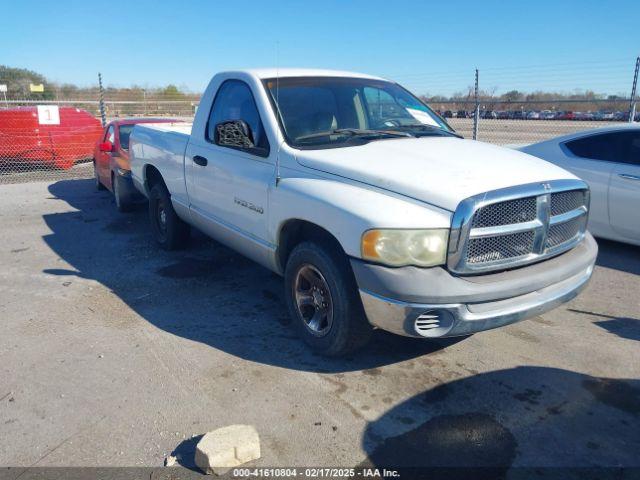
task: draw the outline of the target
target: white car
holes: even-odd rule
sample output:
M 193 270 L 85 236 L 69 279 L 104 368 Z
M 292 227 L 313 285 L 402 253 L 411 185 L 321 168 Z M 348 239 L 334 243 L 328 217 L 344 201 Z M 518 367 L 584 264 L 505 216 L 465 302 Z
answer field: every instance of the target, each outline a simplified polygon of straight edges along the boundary
M 191 225 L 284 277 L 284 296 L 296 328 L 311 347 L 326 355 L 341 355 L 365 342 L 373 326 L 403 335 L 427 338 L 467 335 L 541 314 L 576 296 L 590 278 L 597 252 L 597 245 L 587 230 L 589 186 L 564 169 L 517 151 L 461 138 L 421 100 L 394 82 L 366 75 L 322 70 L 263 69 L 218 73 L 203 95 L 192 126 L 135 126 L 130 142 L 132 177 L 137 188 L 148 197 L 152 232 L 161 248 L 172 249 L 184 245 Z
M 633 244 L 640 245 L 640 125 L 628 124 L 579 132 L 519 148 L 523 152 L 533 155 L 553 163 L 573 173 L 588 183 L 591 190 L 591 207 L 588 228 L 594 236 Z

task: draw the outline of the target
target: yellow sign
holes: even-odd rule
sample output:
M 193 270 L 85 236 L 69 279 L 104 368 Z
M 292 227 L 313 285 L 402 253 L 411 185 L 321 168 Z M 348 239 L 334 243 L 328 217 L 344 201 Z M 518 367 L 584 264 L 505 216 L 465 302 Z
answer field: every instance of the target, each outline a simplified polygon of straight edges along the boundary
M 30 84 L 30 91 L 33 92 L 44 92 L 44 85 L 42 84 Z

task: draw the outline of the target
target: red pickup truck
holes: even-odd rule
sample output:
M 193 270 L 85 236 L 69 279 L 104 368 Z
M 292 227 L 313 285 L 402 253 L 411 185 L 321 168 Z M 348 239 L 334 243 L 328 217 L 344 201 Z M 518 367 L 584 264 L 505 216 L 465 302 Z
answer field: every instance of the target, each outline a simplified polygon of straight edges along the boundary
M 93 161 L 96 186 L 98 190 L 109 189 L 114 195 L 117 209 L 122 212 L 129 211 L 139 195 L 131 182 L 128 147 L 129 149 L 129 137 L 135 125 L 143 123 L 173 123 L 179 120 L 168 118 L 133 118 L 115 120 L 106 125 L 104 132 L 95 145 Z

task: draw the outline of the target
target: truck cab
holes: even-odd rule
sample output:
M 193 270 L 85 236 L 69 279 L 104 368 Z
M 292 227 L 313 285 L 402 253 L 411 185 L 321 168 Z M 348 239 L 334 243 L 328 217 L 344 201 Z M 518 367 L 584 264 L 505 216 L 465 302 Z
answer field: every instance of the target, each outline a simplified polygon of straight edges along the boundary
M 341 355 L 365 343 L 374 327 L 403 335 L 426 338 L 466 335 L 511 323 L 542 313 L 574 297 L 588 283 L 598 248 L 586 229 L 589 204 L 588 185 L 561 168 L 522 153 L 461 138 L 439 115 L 400 85 L 381 78 L 347 72 L 289 69 L 265 69 L 227 72 L 214 76 L 203 96 L 192 126 L 136 126 L 130 140 L 133 185 L 148 197 L 152 233 L 161 246 L 168 249 L 183 247 L 193 226 L 284 277 L 284 297 L 297 329 L 309 346 L 326 355 Z

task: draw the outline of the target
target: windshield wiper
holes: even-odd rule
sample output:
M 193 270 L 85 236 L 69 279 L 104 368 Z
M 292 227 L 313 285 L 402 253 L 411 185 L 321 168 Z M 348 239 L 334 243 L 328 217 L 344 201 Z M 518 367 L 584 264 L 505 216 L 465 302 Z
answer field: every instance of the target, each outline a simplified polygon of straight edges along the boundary
M 413 137 L 412 133 L 392 130 L 354 129 L 356 128 L 341 128 L 339 129 L 335 129 L 302 136 L 295 139 L 297 141 L 323 137 L 333 135 L 346 135 L 354 137 L 378 137 L 382 136 L 401 137 Z
M 427 132 L 439 135 L 449 135 L 454 136 L 460 138 L 464 138 L 463 136 L 452 131 L 449 131 L 437 126 L 426 124 L 407 124 L 405 125 L 394 126 L 395 129 L 417 129 L 421 130 L 426 133 Z M 420 135 L 423 133 L 414 133 L 414 136 Z

